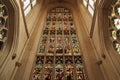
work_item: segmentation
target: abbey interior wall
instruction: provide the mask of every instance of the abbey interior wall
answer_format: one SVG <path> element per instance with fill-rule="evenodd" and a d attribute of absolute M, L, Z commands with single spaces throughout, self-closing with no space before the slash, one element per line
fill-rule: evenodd
<path fill-rule="evenodd" d="M 87 10 L 86 9 L 85 10 L 83 5 L 78 6 L 82 8 L 75 8 L 78 7 L 74 4 L 73 3 L 71 7 L 69 4 L 68 4 L 53 2 L 55 3 L 50 4 L 48 3 L 44 3 L 44 4 L 41 11 L 39 12 L 43 18 L 39 19 L 42 23 L 44 20 L 46 15 L 41 13 L 47 13 L 47 9 L 48 10 L 53 7 L 60 6 L 62 6 L 70 8 L 72 11 L 73 9 L 73 15 L 75 24 L 77 29 L 79 40 L 80 40 L 81 52 L 83 55 L 85 63 L 86 70 L 88 75 L 89 80 L 103 80 L 103 76 L 101 72 L 100 68 L 96 63 L 97 60 L 95 56 L 94 46 L 93 48 L 91 41 L 90 43 L 89 35 L 88 35 L 90 32 L 91 26 L 90 26 L 92 21 L 90 17 L 91 17 Z M 21 79 L 24 80 L 28 80 L 31 74 L 30 73 L 33 65 L 34 57 L 36 53 L 35 52 L 37 51 L 35 51 L 37 47 L 36 48 L 35 46 L 33 50 L 32 47 L 30 42 L 29 44 L 28 42 L 28 48 L 26 48 L 21 60 L 22 66 L 20 66 L 16 72 L 14 79 L 14 80 L 18 79 L 17 80 Z M 27 30 L 30 32 L 30 30 L 36 28 L 32 26 L 27 26 L 28 29 L 29 27 L 32 28 Z M 41 31 L 43 27 L 43 25 L 40 25 L 39 27 L 40 31 L 39 31 L 41 34 Z M 34 46 L 34 45 L 36 46 L 39 40 L 36 40 L 38 41 L 32 44 Z M 33 39 L 33 38 L 30 38 L 30 40 L 34 40 Z M 39 10 L 37 7 L 35 10 Z M 86 16 L 82 15 L 84 14 L 88 15 Z M 36 38 L 34 37 L 34 39 L 37 39 L 38 39 L 38 37 Z M 80 9 L 81 11 L 79 12 L 78 10 Z M 28 50 L 32 48 L 32 51 L 30 50 Z M 32 19 L 30 22 L 33 22 Z M 30 17 L 27 18 L 31 19 Z M 34 36 L 35 35 L 33 35 L 30 37 Z M 33 12 L 30 13 L 33 14 Z M 35 25 L 38 26 L 38 25 L 39 24 Z M 39 34 L 39 33 L 35 33 L 38 34 Z M 29 23 L 29 21 L 27 22 Z M 53 5 L 54 4 L 56 5 Z M 45 11 L 42 11 L 43 10 Z M 86 18 L 83 18 L 84 17 Z M 39 36 L 40 38 L 40 35 Z"/>
<path fill-rule="evenodd" d="M 13 79 L 14 80 L 29 80 L 30 76 L 31 76 L 31 72 L 34 61 L 35 53 L 36 55 L 37 48 L 41 34 L 45 19 L 48 8 L 49 9 L 56 6 L 63 6 L 71 8 L 73 10 L 73 14 L 75 23 L 77 29 L 79 40 L 80 40 L 81 52 L 83 55 L 85 66 L 88 76 L 89 80 L 119 80 L 120 78 L 115 69 L 116 69 L 110 59 L 110 57 L 111 56 L 107 55 L 106 56 L 105 60 L 102 56 L 103 54 L 109 54 L 107 53 L 109 52 L 102 50 L 101 46 L 102 47 L 100 40 L 100 36 L 98 20 L 98 15 L 95 24 L 93 36 L 91 39 L 90 36 L 89 36 L 91 28 L 92 21 L 92 17 L 90 14 L 82 4 L 80 0 L 77 0 L 77 5 L 79 6 L 76 6 L 76 4 L 72 4 L 72 6 L 68 5 L 70 4 L 60 4 L 56 2 L 52 4 L 52 3 L 49 4 L 47 3 L 36 5 L 35 9 L 31 11 L 31 12 L 26 18 L 27 29 L 29 34 L 30 38 L 27 37 L 27 33 L 25 29 L 25 24 L 23 14 L 22 14 L 20 5 L 19 0 L 17 0 L 17 4 L 19 5 L 19 38 L 17 52 L 16 51 L 17 57 L 16 56 L 15 60 L 11 60 L 11 57 L 8 57 L 7 62 L 4 68 L 3 69 L 0 79 L 5 80 Z M 116 62 L 115 64 L 118 70 L 119 65 L 119 57 L 117 57 L 114 56 L 113 62 Z M 15 67 L 16 62 L 20 62 L 21 64 L 21 66 L 20 67 L 16 66 Z M 102 64 L 99 65 L 97 62 L 102 60 Z M 115 59 L 116 58 L 118 59 L 118 61 L 117 63 Z M 39 14 L 39 18 L 37 17 Z M 42 5 L 43 7 L 40 6 Z M 80 3 L 81 5 L 79 5 Z M 75 7 L 72 7 L 73 6 Z"/>
<path fill-rule="evenodd" d="M 18 41 L 19 39 L 18 44 L 19 45 L 15 53 L 16 55 L 16 57 L 13 61 L 12 58 L 12 54 L 15 54 L 13 53 L 9 54 L 6 60 L 6 61 L 2 67 L 4 67 L 0 69 L 2 69 L 2 71 L 0 79 L 3 80 L 10 80 L 10 79 L 13 74 L 14 70 L 16 67 L 15 65 L 19 58 L 25 45 L 27 38 L 24 26 L 24 24 L 21 12 L 20 7 L 19 5 L 19 15 L 20 13 L 19 18 L 19 22 L 20 22 L 19 26 L 15 26 L 18 27 L 19 27 L 19 37 Z M 16 2 L 19 4 L 19 1 Z"/>
<path fill-rule="evenodd" d="M 120 70 L 118 70 L 118 66 L 120 66 L 117 57 L 119 57 L 116 53 L 114 49 L 113 48 L 112 44 L 110 40 L 110 33 L 108 28 L 109 26 L 109 21 L 108 14 L 110 6 L 111 1 L 112 2 L 111 0 L 108 4 L 107 0 L 102 0 L 104 1 L 104 5 L 106 5 L 101 7 L 101 8 L 99 7 L 103 4 L 101 3 L 97 6 L 99 6 L 97 10 L 98 10 L 98 12 L 96 16 L 97 16 L 95 22 L 94 30 L 93 31 L 93 35 L 91 40 L 96 51 L 96 57 L 98 61 L 102 61 L 102 64 L 99 65 L 104 76 L 105 80 L 118 80 L 120 79 L 119 72 L 116 72 Z M 105 6 L 108 6 L 106 9 Z"/>

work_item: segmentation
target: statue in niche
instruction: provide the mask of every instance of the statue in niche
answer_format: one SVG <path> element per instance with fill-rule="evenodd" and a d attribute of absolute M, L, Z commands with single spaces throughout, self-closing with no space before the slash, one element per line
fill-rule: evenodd
<path fill-rule="evenodd" d="M 70 41 L 69 37 L 65 37 L 64 39 L 64 43 L 67 44 L 69 44 L 67 43 L 71 44 L 69 43 Z"/>
<path fill-rule="evenodd" d="M 64 22 L 64 30 L 69 30 L 69 26 L 67 22 Z"/>
<path fill-rule="evenodd" d="M 70 45 L 69 37 L 65 37 L 64 41 L 65 47 L 64 48 L 64 52 L 67 53 L 71 54 L 71 50 Z"/>
<path fill-rule="evenodd" d="M 58 44 L 62 44 L 62 37 L 57 37 L 57 42 Z"/>
<path fill-rule="evenodd" d="M 52 23 L 51 30 L 55 30 L 56 26 L 56 24 L 54 23 Z"/>
<path fill-rule="evenodd" d="M 62 45 L 58 44 L 57 43 L 56 49 L 56 53 L 63 53 L 63 50 Z"/>
<path fill-rule="evenodd" d="M 71 54 L 71 49 L 69 44 L 66 44 L 64 48 L 64 52 L 68 54 Z"/>
<path fill-rule="evenodd" d="M 62 42 L 62 37 L 57 37 L 57 42 L 56 49 L 56 53 L 63 53 Z"/>
<path fill-rule="evenodd" d="M 58 25 L 58 30 L 62 30 L 62 22 L 59 22 Z"/>
<path fill-rule="evenodd" d="M 73 48 L 73 53 L 79 53 L 79 49 L 78 45 L 74 45 Z"/>
<path fill-rule="evenodd" d="M 45 45 L 42 45 L 41 44 L 39 53 L 44 53 L 45 51 Z"/>
<path fill-rule="evenodd" d="M 50 53 L 54 54 L 54 45 L 50 44 L 48 50 L 49 48 L 48 53 Z"/>
<path fill-rule="evenodd" d="M 65 15 L 64 13 L 63 21 L 67 21 L 67 17 L 68 18 L 66 13 Z"/>
<path fill-rule="evenodd" d="M 76 37 L 72 37 L 72 43 L 74 44 L 78 43 L 77 38 Z"/>
<path fill-rule="evenodd" d="M 62 21 L 62 13 L 58 13 L 58 21 Z"/>
<path fill-rule="evenodd" d="M 63 80 L 64 73 L 63 75 L 63 69 L 59 68 L 56 68 L 56 74 L 55 72 L 56 78 L 56 80 Z"/>

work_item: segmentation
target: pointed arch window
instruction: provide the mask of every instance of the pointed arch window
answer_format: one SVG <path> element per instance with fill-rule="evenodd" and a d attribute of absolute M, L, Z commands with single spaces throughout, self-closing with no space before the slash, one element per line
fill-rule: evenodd
<path fill-rule="evenodd" d="M 71 10 L 61 7 L 56 7 L 58 8 L 54 8 L 49 11 L 48 12 L 46 19 L 46 21 L 44 25 L 42 34 L 39 45 L 38 50 L 36 57 L 36 61 L 33 72 L 32 80 L 39 80 L 37 79 L 46 80 L 69 80 L 67 79 L 74 80 L 86 80 L 85 70 L 84 69 L 83 60 L 81 54 L 79 43 L 79 42 L 76 29 L 74 24 L 73 17 Z M 40 64 L 44 66 L 45 67 L 38 67 L 38 63 L 40 66 Z M 42 70 L 44 72 L 41 74 Z M 38 68 L 40 69 L 36 69 L 36 67 Z"/>
<path fill-rule="evenodd" d="M 0 50 L 2 50 L 7 39 L 8 33 L 8 26 L 7 21 L 8 23 L 8 18 L 7 9 L 5 5 L 0 1 Z"/>
<path fill-rule="evenodd" d="M 120 54 L 120 1 L 118 0 L 116 0 L 111 7 L 110 16 L 109 14 L 110 24 L 111 27 L 110 28 L 111 38 L 113 39 L 111 39 L 113 43 L 113 47 L 118 54 Z"/>

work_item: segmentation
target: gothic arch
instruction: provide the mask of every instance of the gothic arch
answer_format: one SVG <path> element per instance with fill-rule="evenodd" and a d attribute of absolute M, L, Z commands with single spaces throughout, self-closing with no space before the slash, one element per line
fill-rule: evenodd
<path fill-rule="evenodd" d="M 110 80 L 114 79 L 118 80 L 119 78 L 119 74 L 120 74 L 118 66 L 119 68 L 120 64 L 119 66 L 120 61 L 119 58 L 120 56 L 117 54 L 116 53 L 113 47 L 112 40 L 111 42 L 110 35 L 111 35 L 110 32 L 110 22 L 109 17 L 111 6 L 112 5 L 114 1 L 110 0 L 109 2 L 106 0 L 102 0 L 99 2 L 98 17 L 98 27 L 99 33 L 100 39 L 99 37 L 100 41 L 100 43 L 102 54 L 101 52 L 100 57 L 103 62 L 102 71 L 103 69 L 104 74 L 106 79 Z M 109 73 L 109 71 L 111 68 L 111 73 Z M 111 76 L 112 74 L 112 78 Z M 108 65 L 110 66 L 107 66 Z"/>
<path fill-rule="evenodd" d="M 8 20 L 7 24 L 8 30 L 6 43 L 5 43 L 3 48 L 0 53 L 0 68 L 3 68 L 5 64 L 6 63 L 8 58 L 14 59 L 11 57 L 14 55 L 15 55 L 17 47 L 18 38 L 19 28 L 19 14 L 18 7 L 15 1 L 13 0 L 1 0 L 2 4 L 4 4 L 6 6 L 7 10 Z"/>

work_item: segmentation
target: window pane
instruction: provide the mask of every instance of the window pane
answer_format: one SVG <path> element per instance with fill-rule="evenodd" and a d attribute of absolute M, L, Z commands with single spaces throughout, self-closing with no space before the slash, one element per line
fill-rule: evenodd
<path fill-rule="evenodd" d="M 94 10 L 89 6 L 88 5 L 88 10 L 93 17 L 94 14 Z"/>
<path fill-rule="evenodd" d="M 25 16 L 30 12 L 31 8 L 31 6 L 27 6 L 29 7 L 24 11 Z"/>
<path fill-rule="evenodd" d="M 37 2 L 38 1 L 34 0 L 32 3 L 32 6 L 35 6 Z"/>
<path fill-rule="evenodd" d="M 85 0 L 83 0 L 83 4 L 84 4 L 86 8 L 87 6 L 87 1 Z"/>
<path fill-rule="evenodd" d="M 30 4 L 30 0 L 26 0 L 22 3 L 24 4 L 23 9 L 24 9 Z"/>
<path fill-rule="evenodd" d="M 94 10 L 94 5 L 95 1 L 93 0 L 89 0 L 89 3 L 92 7 Z"/>

